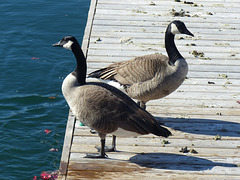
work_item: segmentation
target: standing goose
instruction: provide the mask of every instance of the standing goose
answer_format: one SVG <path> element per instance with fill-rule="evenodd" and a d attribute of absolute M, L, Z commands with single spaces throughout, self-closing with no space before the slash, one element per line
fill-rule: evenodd
<path fill-rule="evenodd" d="M 158 136 L 168 137 L 172 133 L 164 127 L 161 127 L 151 114 L 141 108 L 129 97 L 127 95 L 116 88 L 105 83 L 95 82 L 86 82 L 86 59 L 77 40 L 72 36 L 67 36 L 53 46 L 63 47 L 72 51 L 76 57 L 77 65 L 76 69 L 65 78 L 62 85 L 62 92 L 71 110 L 78 120 L 79 119 L 85 125 L 97 131 L 101 141 L 100 154 L 89 154 L 85 157 L 94 158 L 106 158 L 105 149 L 105 140 L 106 134 L 110 133 L 114 135 L 113 142 L 113 149 L 115 149 L 115 144 L 116 136 L 134 136 L 152 133 Z"/>
<path fill-rule="evenodd" d="M 171 22 L 168 26 L 166 30 L 165 37 L 165 45 L 168 57 L 162 54 L 154 54 L 142 56 L 131 59 L 127 61 L 117 62 L 110 65 L 104 68 L 95 71 L 90 73 L 88 77 L 99 78 L 103 80 L 107 80 L 109 84 L 114 85 L 118 85 L 115 87 L 123 87 L 125 91 L 131 98 L 136 99 L 142 108 L 146 108 L 146 104 L 149 100 L 158 99 L 164 97 L 168 95 L 174 91 L 181 85 L 184 80 L 186 76 L 188 71 L 188 67 L 187 63 L 183 57 L 179 52 L 174 42 L 174 38 L 176 34 L 186 34 L 192 36 L 194 36 L 186 27 L 184 23 L 180 21 L 176 20 Z"/>

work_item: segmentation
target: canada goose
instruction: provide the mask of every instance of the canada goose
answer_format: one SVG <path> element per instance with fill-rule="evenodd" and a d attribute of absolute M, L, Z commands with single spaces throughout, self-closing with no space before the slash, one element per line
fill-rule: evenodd
<path fill-rule="evenodd" d="M 105 140 L 106 134 L 110 133 L 113 134 L 113 151 L 115 148 L 115 144 L 116 136 L 134 136 L 147 134 L 151 133 L 160 136 L 168 137 L 172 133 L 164 127 L 161 127 L 151 114 L 141 108 L 129 97 L 124 93 L 116 88 L 105 83 L 97 82 L 86 82 L 86 59 L 77 40 L 72 36 L 67 36 L 53 46 L 63 47 L 72 51 L 76 57 L 77 65 L 76 69 L 65 78 L 62 85 L 62 92 L 71 110 L 78 120 L 79 119 L 85 125 L 97 131 L 101 141 L 101 145 L 100 154 L 89 154 L 85 157 L 94 158 L 106 158 L 105 149 Z"/>
<path fill-rule="evenodd" d="M 136 57 L 127 61 L 117 62 L 110 65 L 104 68 L 95 71 L 89 74 L 88 77 L 99 78 L 103 80 L 107 80 L 109 84 L 119 87 L 124 88 L 125 92 L 133 99 L 137 99 L 140 106 L 145 109 L 146 108 L 146 104 L 149 100 L 158 99 L 164 97 L 168 95 L 174 91 L 181 85 L 184 80 L 186 76 L 188 71 L 188 67 L 187 63 L 177 49 L 174 42 L 174 38 L 176 34 L 186 34 L 192 36 L 194 36 L 186 27 L 184 23 L 178 20 L 176 20 L 171 22 L 168 26 L 166 30 L 165 37 L 165 45 L 168 57 L 162 54 L 154 54 Z"/>

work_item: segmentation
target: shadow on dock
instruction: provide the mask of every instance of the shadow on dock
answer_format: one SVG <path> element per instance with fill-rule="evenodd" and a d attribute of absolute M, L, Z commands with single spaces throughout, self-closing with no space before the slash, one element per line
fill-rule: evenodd
<path fill-rule="evenodd" d="M 183 118 L 169 118 L 155 117 L 159 122 L 165 126 L 173 129 L 176 130 L 188 133 L 206 135 L 212 135 L 216 136 L 217 135 L 233 137 L 240 137 L 240 123 L 218 120 L 211 119 L 207 119 Z"/>
<path fill-rule="evenodd" d="M 197 157 L 183 155 L 166 153 L 147 153 L 145 154 L 139 154 L 134 156 L 129 159 L 129 161 L 143 167 L 150 168 L 160 169 L 173 170 L 195 171 L 211 170 L 212 168 L 216 166 L 227 167 L 237 167 L 237 165 L 236 164 L 226 163 L 216 163 L 206 159 Z"/>

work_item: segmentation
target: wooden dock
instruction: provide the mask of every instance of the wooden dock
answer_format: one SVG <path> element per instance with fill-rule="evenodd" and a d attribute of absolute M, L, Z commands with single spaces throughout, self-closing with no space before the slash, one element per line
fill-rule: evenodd
<path fill-rule="evenodd" d="M 200 0 L 196 2 L 176 2 L 172 0 L 92 0 L 82 46 L 87 58 L 89 72 L 115 62 L 129 59 L 133 57 L 160 52 L 166 54 L 164 46 L 164 32 L 169 22 L 176 19 L 182 20 L 195 37 L 191 38 L 184 35 L 177 35 L 175 42 L 177 47 L 189 64 L 189 72 L 183 85 L 168 97 L 158 100 L 150 101 L 147 105 L 147 110 L 163 122 L 165 127 L 170 129 L 173 135 L 167 139 L 149 135 L 133 138 L 117 138 L 117 148 L 118 152 L 108 153 L 109 159 L 87 159 L 82 157 L 88 152 L 96 152 L 95 146 L 100 144 L 99 137 L 95 134 L 91 134 L 88 128 L 79 125 L 79 121 L 75 121 L 74 115 L 69 114 L 59 173 L 59 179 L 73 180 L 78 179 L 208 179 L 240 179 L 240 40 L 240 5 L 239 0 Z M 112 142 L 108 135 L 107 144 Z M 188 151 L 180 152 L 186 146 Z"/>

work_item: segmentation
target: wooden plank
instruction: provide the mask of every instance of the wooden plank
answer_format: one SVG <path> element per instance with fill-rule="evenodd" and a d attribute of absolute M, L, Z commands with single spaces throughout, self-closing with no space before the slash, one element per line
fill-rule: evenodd
<path fill-rule="evenodd" d="M 227 141 L 230 140 L 234 141 L 238 141 L 240 136 L 238 131 L 228 131 L 224 125 L 227 124 L 234 124 L 236 125 L 238 123 L 230 122 L 223 122 L 219 121 L 219 125 L 215 126 L 217 130 L 215 131 L 199 131 L 200 128 L 195 131 L 195 133 L 192 132 L 195 130 L 191 130 L 191 129 L 187 127 L 181 128 L 181 130 L 172 129 L 173 135 L 167 139 L 155 136 L 151 134 L 137 137 L 140 139 L 146 139 L 146 141 L 153 138 L 158 139 L 161 141 L 161 143 L 159 143 L 159 147 L 162 147 L 162 142 L 163 140 L 167 140 L 170 142 L 172 138 L 176 141 L 181 139 L 185 139 L 192 140 L 192 139 L 203 140 L 215 141 L 216 135 L 220 135 L 222 137 L 219 139 Z M 100 142 L 96 134 L 91 134 L 89 128 L 82 129 L 84 128 L 82 127 L 76 126 L 74 135 L 78 138 L 82 138 L 95 137 L 95 143 L 96 145 Z M 191 121 L 192 124 L 199 124 L 201 119 L 197 120 L 187 119 L 172 119 L 168 119 L 164 121 L 159 121 L 161 122 L 169 128 L 168 123 L 174 124 L 183 124 L 183 126 Z M 206 126 L 210 126 L 215 123 L 212 119 L 209 123 L 208 120 L 202 119 L 202 123 Z M 165 146 L 169 147 L 173 147 L 171 143 L 168 144 Z M 236 150 L 240 150 L 240 146 L 236 146 L 235 148 Z M 120 137 L 121 138 L 126 140 L 128 138 Z M 203 148 L 205 147 L 198 146 L 198 148 Z M 223 149 L 229 148 L 227 149 L 233 149 L 228 147 L 227 147 Z M 111 135 L 106 136 L 111 138 Z M 120 145 L 126 147 L 126 145 Z M 73 144 L 76 145 L 78 144 Z"/>
<path fill-rule="evenodd" d="M 131 51 L 127 48 L 131 43 L 132 45 L 132 50 L 139 51 L 144 50 L 144 51 L 152 49 L 156 51 L 165 52 L 164 44 L 163 46 L 164 41 L 158 32 L 148 33 L 145 34 L 140 32 L 139 33 L 129 32 L 116 32 L 112 33 L 100 32 L 102 33 L 93 34 L 92 36 L 93 44 L 91 44 L 91 48 L 96 49 L 103 49 L 101 50 L 107 49 L 114 50 L 120 49 L 128 51 Z M 215 52 L 219 53 L 220 52 L 218 48 L 219 48 L 227 52 L 233 53 L 234 51 L 239 52 L 239 50 L 240 46 L 238 42 L 230 41 L 232 42 L 222 40 L 222 41 L 218 43 L 214 40 L 215 41 L 212 41 L 208 39 L 209 43 L 207 46 L 205 46 L 206 42 L 204 42 L 201 38 L 201 42 L 200 40 L 196 41 L 196 39 L 184 39 L 178 40 L 179 36 L 178 36 L 175 41 L 180 52 L 181 51 L 189 51 L 193 49 L 196 50 L 200 50 L 206 52 Z M 147 43 L 137 44 L 133 44 L 133 38 L 136 38 L 141 39 L 139 38 L 145 39 L 149 41 L 147 45 Z M 106 46 L 100 48 L 98 44 L 96 43 L 100 44 L 102 43 L 106 43 Z M 149 43 L 153 43 L 152 39 L 158 39 L 158 41 L 155 41 L 155 44 L 151 44 Z M 205 47 L 212 47 L 211 51 Z M 110 37 L 112 42 L 107 42 Z M 97 43 L 97 41 L 100 37 L 101 41 Z M 112 39 L 116 39 L 115 44 Z M 196 46 L 191 46 L 191 44 L 193 44 Z M 221 36 L 223 35 L 219 35 L 219 39 Z"/>
<path fill-rule="evenodd" d="M 165 54 L 165 52 L 163 51 L 156 51 L 149 49 L 151 50 L 145 51 L 133 51 L 135 50 L 130 51 L 112 50 L 112 51 L 111 55 L 107 54 L 107 51 L 103 51 L 95 49 L 96 50 L 93 50 L 89 51 L 89 55 L 93 56 L 98 54 L 99 56 L 103 56 L 118 57 L 125 56 L 127 60 L 134 57 L 146 55 L 150 54 L 161 53 L 161 52 Z M 213 57 L 219 57 L 220 55 L 220 58 L 225 60 L 227 59 L 231 59 L 232 56 L 230 55 L 234 54 L 234 51 L 227 53 L 222 53 L 218 54 L 217 52 L 204 52 L 204 57 L 207 58 L 211 58 L 208 60 L 214 59 L 216 59 Z M 199 51 L 197 48 L 193 49 L 195 48 L 189 49 L 188 47 L 188 51 L 182 51 L 181 53 L 187 60 L 192 59 L 197 59 L 190 53 L 194 50 L 198 50 L 198 52 L 203 52 L 201 50 Z M 209 59 L 205 59 L 207 60 Z"/>
<path fill-rule="evenodd" d="M 82 158 L 85 154 L 83 153 L 72 153 L 72 158 L 71 163 L 69 169 L 73 170 L 78 167 L 71 167 L 71 165 L 75 164 L 80 161 L 82 161 L 78 164 L 84 164 L 81 168 L 85 166 L 88 169 L 92 169 L 96 170 L 100 168 L 103 171 L 107 171 L 114 172 L 114 170 L 119 168 L 118 172 L 122 172 L 120 163 L 124 163 L 124 166 L 129 166 L 130 168 L 134 168 L 140 167 L 147 168 L 151 171 L 155 171 L 156 172 L 161 173 L 165 172 L 166 173 L 171 170 L 177 173 L 185 173 L 196 174 L 200 171 L 205 174 L 234 175 L 239 175 L 239 169 L 235 163 L 234 164 L 235 159 L 228 157 L 228 159 L 222 159 L 218 157 L 199 157 L 182 155 L 178 154 L 164 153 L 145 153 L 140 154 L 114 153 L 109 153 L 109 159 L 97 161 L 96 160 L 91 163 L 88 160 L 85 164 Z M 101 166 L 107 164 L 107 167 L 102 168 Z M 117 166 L 113 165 L 117 162 Z M 109 168 L 114 166 L 114 169 Z M 89 163 L 90 166 L 86 165 Z M 114 159 L 111 158 L 114 157 Z M 148 163 L 151 162 L 151 164 Z"/>
<path fill-rule="evenodd" d="M 97 0 L 91 0 L 90 6 L 88 14 L 88 18 L 87 23 L 85 29 L 84 35 L 82 43 L 82 47 L 81 47 L 85 55 L 86 58 L 88 54 L 89 41 L 91 36 L 93 21 L 95 15 Z"/>
<path fill-rule="evenodd" d="M 231 12 L 226 8 L 227 9 L 220 8 L 212 10 L 212 7 L 206 8 L 205 8 L 203 12 L 203 9 L 197 9 L 194 11 L 188 10 L 191 9 L 187 7 L 187 8 L 179 6 L 174 7 L 174 6 L 170 8 L 166 11 L 164 8 L 159 8 L 159 7 L 154 10 L 154 9 L 148 7 L 144 8 L 134 8 L 121 10 L 111 9 L 108 10 L 104 9 L 99 9 L 97 10 L 97 14 L 108 15 L 114 15 L 119 16 L 122 14 L 128 15 L 131 16 L 138 16 L 136 15 L 145 16 L 151 16 L 155 17 L 162 16 L 168 16 L 173 19 L 173 18 L 177 18 L 171 14 L 172 10 L 173 9 L 174 9 L 178 12 L 182 10 L 180 9 L 184 9 L 184 11 L 190 11 L 189 15 L 192 17 L 194 17 L 196 19 L 203 19 L 207 18 L 211 21 L 213 22 L 214 21 L 213 19 L 217 17 L 220 18 L 224 18 L 227 16 L 229 16 L 229 18 L 236 18 L 237 16 L 237 8 Z M 213 14 L 214 15 L 208 15 L 209 12 Z M 179 16 L 177 16 L 178 19 L 182 18 Z M 183 17 L 186 18 L 190 18 L 188 17 Z M 210 27 L 213 26 L 212 24 Z M 161 11 L 158 10 L 161 9 Z M 106 13 L 109 12 L 109 14 Z"/>
<path fill-rule="evenodd" d="M 209 61 L 198 59 L 192 59 L 186 58 L 189 66 L 191 67 L 194 65 L 202 65 L 223 66 L 225 65 L 226 67 L 231 66 L 239 66 L 240 64 L 240 63 L 238 60 L 234 60 L 233 58 L 226 60 L 227 59 L 214 58 L 216 59 L 211 59 L 211 61 Z M 89 57 L 89 61 L 91 61 L 91 65 L 88 70 L 89 71 L 91 72 L 92 71 L 98 67 L 101 67 L 99 66 L 100 62 L 99 61 L 104 64 L 101 66 L 106 66 L 110 64 L 111 62 L 115 62 L 122 61 L 130 59 L 123 56 L 119 57 L 101 56 L 103 57 L 97 56 L 91 56 L 93 57 Z M 188 70 L 191 71 L 191 69 Z M 212 69 L 214 69 L 213 67 Z"/>
<path fill-rule="evenodd" d="M 230 7 L 234 6 L 235 7 L 238 5 L 237 2 L 240 2 L 237 0 L 216 0 L 210 1 L 204 0 L 200 0 L 197 2 L 202 3 L 210 4 L 210 7 L 212 4 L 216 4 L 216 6 L 225 6 L 223 7 L 230 5 Z M 122 0 L 116 1 L 100 0 L 99 3 L 100 5 L 101 3 L 108 4 L 113 4 L 113 1 L 116 4 L 124 4 L 133 5 L 131 4 L 138 5 L 149 5 L 152 3 L 148 1 L 134 0 L 136 1 L 126 0 Z M 185 3 L 182 1 L 180 2 L 168 1 L 154 0 L 155 4 L 167 5 L 171 4 L 175 4 L 180 5 L 178 4 L 183 4 Z M 185 4 L 187 6 L 191 6 L 191 4 Z M 130 6 L 133 7 L 135 6 Z"/>
<path fill-rule="evenodd" d="M 178 3 L 173 1 L 167 1 L 159 2 L 155 1 L 155 5 L 151 5 L 148 1 L 147 4 L 135 4 L 134 6 L 130 6 L 126 3 L 127 4 L 119 3 L 117 7 L 115 3 L 115 2 L 110 4 L 104 3 L 99 3 L 102 1 L 99 1 L 98 6 L 98 11 L 104 10 L 106 11 L 110 6 L 112 11 L 119 12 L 124 11 L 137 14 L 151 14 L 155 13 L 156 14 L 163 13 L 168 11 L 172 8 L 181 8 L 189 10 L 191 12 L 201 11 L 203 12 L 207 11 L 220 13 L 222 14 L 226 13 L 229 8 L 232 10 L 227 12 L 230 14 L 237 13 L 237 8 L 239 8 L 240 6 L 235 3 L 236 6 L 232 7 L 228 6 L 226 2 L 224 6 L 216 6 L 216 4 L 211 4 L 201 3 L 203 4 L 198 3 L 198 6 L 193 7 L 193 6 L 185 4 Z M 132 11 L 132 9 L 138 9 L 142 11 Z M 162 10 L 161 12 L 157 11 L 157 9 L 161 9 Z"/>
<path fill-rule="evenodd" d="M 111 29 L 104 25 L 98 24 L 98 25 L 93 27 L 93 30 L 99 31 L 94 33 L 107 32 L 117 32 L 121 33 L 126 32 L 143 32 L 148 33 L 146 32 L 153 33 L 164 33 L 166 28 L 167 24 L 170 20 L 174 20 L 177 18 L 171 17 L 170 18 L 167 22 L 166 19 L 161 19 L 157 18 L 158 21 L 162 22 L 156 29 L 156 26 L 147 26 L 143 28 L 144 27 L 138 26 L 134 26 L 130 28 L 128 26 L 124 26 L 111 25 L 112 28 Z M 203 37 L 205 34 L 209 34 L 210 29 L 212 33 L 216 33 L 220 35 L 229 35 L 227 36 L 236 35 L 238 32 L 238 30 L 231 28 L 223 28 L 222 26 L 218 26 L 218 29 L 214 29 L 210 27 L 205 27 L 201 28 L 201 32 L 198 26 L 201 26 L 198 24 L 208 24 L 204 21 L 200 19 L 196 19 L 195 22 L 196 20 L 195 26 L 191 26 L 191 28 L 195 30 L 195 32 L 199 34 L 200 32 Z M 179 17 L 178 20 L 182 20 L 184 21 L 187 19 Z M 126 18 L 129 18 L 133 16 L 131 16 L 126 16 Z M 192 21 L 187 24 L 191 25 Z M 113 28 L 117 26 L 118 28 L 119 29 Z M 142 19 L 143 19 L 143 17 L 139 18 Z M 226 19 L 227 23 L 228 22 L 227 19 Z M 114 17 L 115 16 L 111 17 L 114 18 Z"/>
<path fill-rule="evenodd" d="M 160 142 L 159 146 L 162 147 L 162 140 L 167 140 L 170 142 L 172 138 L 173 139 L 177 140 L 180 139 L 188 139 L 193 140 L 191 139 L 206 140 L 215 140 L 216 136 L 216 134 L 212 135 L 209 133 L 196 134 L 184 131 L 180 131 L 174 130 L 173 129 L 174 135 L 168 138 L 169 139 L 161 138 L 157 137 L 151 134 L 137 137 L 139 138 L 143 138 L 147 139 L 156 138 L 160 139 L 161 143 Z M 84 129 L 81 127 L 76 126 L 74 136 L 79 137 L 77 138 L 86 137 L 84 138 L 92 137 L 96 137 L 96 143 L 97 145 L 99 140 L 95 133 L 94 134 L 90 133 L 89 127 Z M 226 131 L 226 128 L 222 129 L 222 127 L 220 127 L 218 128 L 221 136 L 221 140 L 239 140 L 240 135 L 236 133 L 234 133 L 230 131 Z M 166 145 L 167 147 L 171 147 L 170 143 Z M 112 137 L 111 135 L 107 135 L 107 137 Z M 73 144 L 76 146 L 78 146 L 78 144 Z M 165 123 L 167 122 L 163 121 L 161 122 Z M 202 148 L 204 147 L 200 147 L 198 148 Z M 210 124 L 205 123 L 208 125 Z M 238 146 L 237 148 L 234 149 L 238 149 Z M 182 121 L 184 121 L 183 118 Z M 124 146 L 124 147 L 128 147 L 126 146 Z M 124 137 L 119 137 L 122 138 Z"/>
<path fill-rule="evenodd" d="M 171 172 L 166 174 L 165 172 L 161 173 L 145 173 L 139 172 L 138 174 L 135 170 L 134 173 L 131 173 L 132 176 L 130 177 L 133 179 L 139 179 L 140 176 L 141 178 L 141 180 L 154 179 L 166 179 L 177 180 L 182 179 L 186 180 L 199 179 L 211 179 L 222 180 L 226 180 L 226 176 L 224 175 L 215 175 L 195 174 L 190 174 L 186 173 L 182 174 L 172 173 Z M 70 171 L 69 174 L 69 179 L 75 179 L 77 175 L 80 179 L 106 179 L 106 177 L 111 177 L 113 180 L 114 178 L 121 179 L 129 179 L 129 176 L 124 173 L 118 172 L 111 173 L 109 172 L 103 172 L 87 170 L 89 172 L 87 173 L 83 173 L 80 171 Z M 232 176 L 227 176 L 229 179 L 234 180 L 239 180 L 239 176 L 235 176 L 231 175 Z"/>
<path fill-rule="evenodd" d="M 151 14 L 144 14 L 132 15 L 128 13 L 117 18 L 118 21 L 139 21 L 139 23 L 143 21 L 148 21 L 154 23 L 155 23 L 156 20 L 163 23 L 159 24 L 161 28 L 164 28 L 164 24 L 165 26 L 170 22 L 168 21 L 173 20 L 177 18 L 171 15 L 167 20 L 164 16 Z M 180 19 L 185 20 L 187 24 L 189 24 L 191 28 L 200 27 L 200 23 L 207 24 L 214 23 L 214 21 L 216 22 L 219 18 L 214 15 L 210 16 L 206 13 L 204 17 L 205 17 L 205 18 L 201 17 L 202 15 L 193 19 L 187 19 L 184 17 L 177 17 Z M 114 13 L 115 11 L 112 11 L 113 13 L 109 12 L 108 17 L 103 11 L 103 13 L 98 11 L 98 15 L 96 19 L 104 21 L 110 20 L 114 20 L 115 16 L 119 15 Z M 211 28 L 212 26 L 208 27 L 210 28 L 214 31 L 220 33 L 226 32 L 226 28 L 225 30 L 221 27 L 224 25 L 216 26 L 218 25 L 215 26 L 220 28 L 219 29 Z M 201 34 L 207 34 L 208 28 L 204 26 L 201 30 Z M 240 22 L 236 19 L 238 18 L 233 18 L 231 23 L 232 25 L 237 24 Z M 155 32 L 158 30 L 151 27 L 153 26 L 148 26 L 150 27 L 146 27 L 146 31 L 151 29 L 151 31 Z M 232 28 L 228 28 L 230 32 L 237 33 L 236 29 Z M 223 18 L 222 23 L 227 25 L 230 22 Z M 134 31 L 130 29 L 126 29 L 128 27 L 121 27 L 129 31 Z M 169 16 L 171 11 L 172 10 L 168 10 Z M 205 19 L 207 16 L 208 20 L 207 22 Z M 104 30 L 107 30 L 105 26 Z M 180 11 L 180 8 L 179 10 L 176 11 Z M 218 30 L 221 29 L 220 31 Z"/>
<path fill-rule="evenodd" d="M 179 139 L 174 139 L 172 138 L 168 140 L 172 143 L 168 145 L 171 147 L 183 147 L 187 146 L 188 147 L 192 147 L 193 143 L 195 148 L 201 147 L 202 148 L 209 148 L 224 149 L 226 148 L 235 149 L 239 146 L 239 142 L 236 140 L 226 140 L 216 141 L 212 139 L 207 139 L 203 141 L 200 139 L 184 139 L 184 141 L 179 141 Z M 154 137 L 155 138 L 122 138 L 122 137 L 117 139 L 118 144 L 122 146 L 143 146 L 148 147 L 148 148 L 161 146 L 161 142 L 162 140 L 163 139 Z M 94 144 L 96 145 L 100 145 L 100 139 L 97 137 L 88 137 L 74 136 L 73 143 L 74 144 L 79 144 L 90 145 Z M 88 150 L 83 151 L 88 153 Z M 109 145 L 111 142 L 110 140 Z M 94 149 L 93 149 L 93 150 L 97 151 Z"/>
<path fill-rule="evenodd" d="M 67 123 L 65 135 L 63 147 L 61 159 L 59 171 L 59 176 L 58 178 L 63 180 L 64 179 L 66 178 L 68 166 L 69 161 L 70 151 L 72 143 L 73 134 L 74 130 L 75 118 L 71 112 L 69 112 L 68 121 Z"/>
<path fill-rule="evenodd" d="M 119 148 L 117 145 L 117 149 L 119 153 L 131 153 L 138 152 L 143 154 L 144 153 L 167 153 L 178 154 L 180 155 L 184 153 L 179 152 L 181 149 L 181 147 L 172 147 L 168 145 L 165 145 L 165 147 L 158 147 L 160 146 L 150 148 L 145 146 L 133 146 L 135 145 L 129 146 L 124 146 L 120 145 Z M 197 151 L 198 153 L 199 154 L 186 153 L 189 155 L 193 155 L 197 157 L 205 156 L 206 157 L 220 156 L 226 158 L 234 156 L 239 157 L 239 149 L 233 148 L 218 149 L 214 148 L 210 148 L 198 147 L 196 148 L 192 146 L 191 146 L 187 148 L 189 149 L 193 149 Z M 85 153 L 86 151 L 86 149 L 88 149 L 90 153 L 96 153 L 95 145 L 84 145 L 84 146 L 77 144 L 73 144 L 72 147 L 72 152 L 78 153 L 80 152 Z"/>

